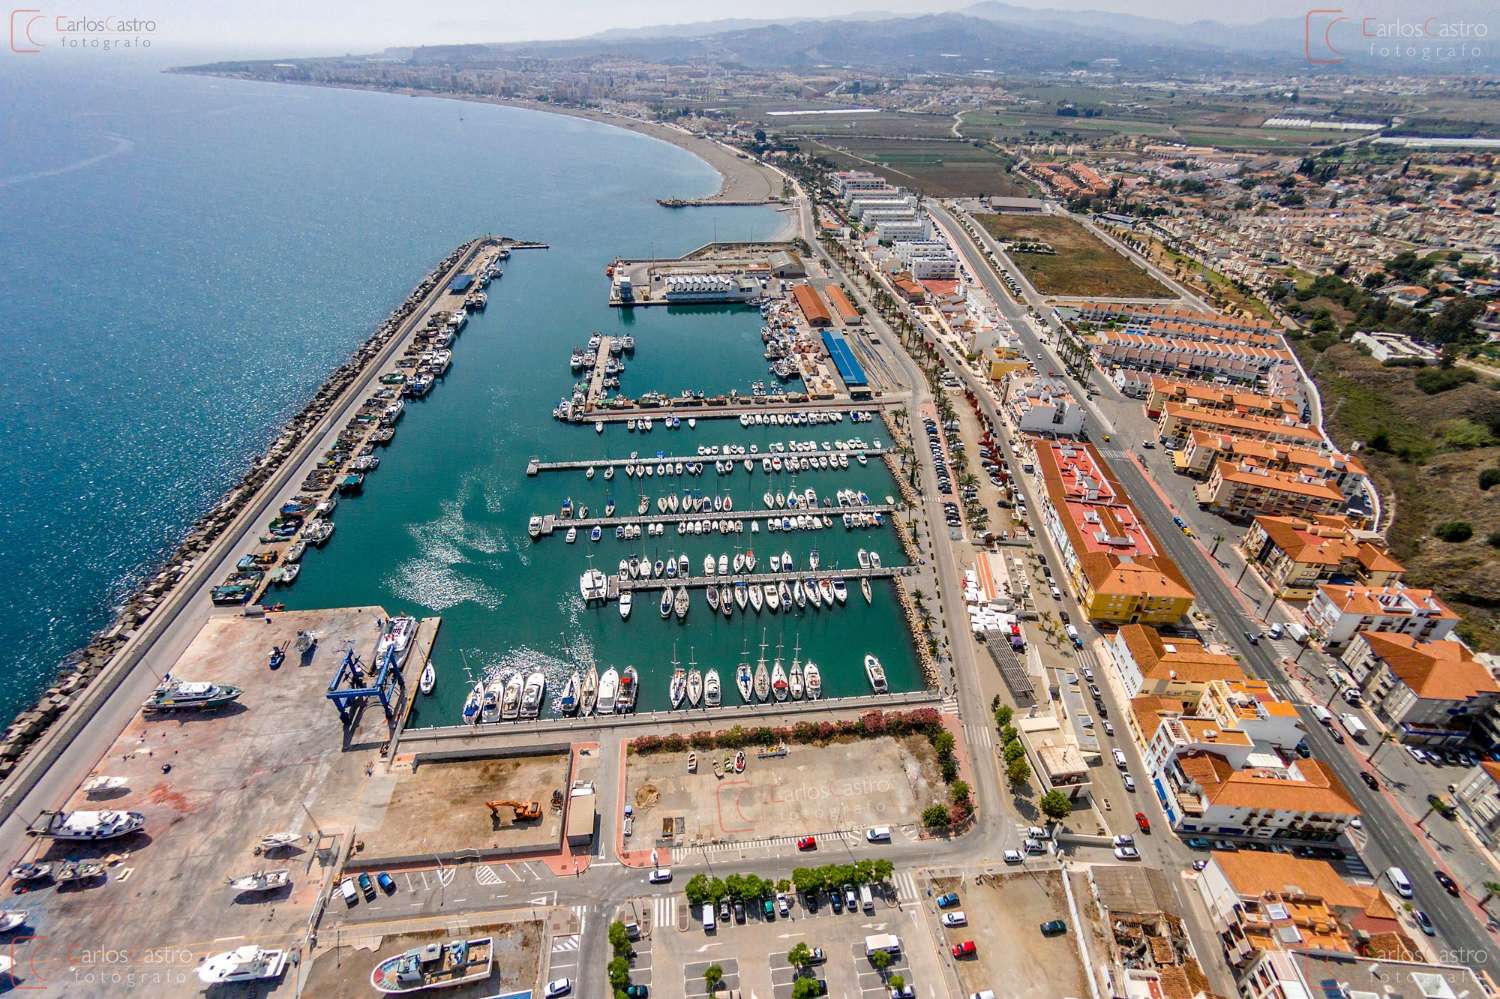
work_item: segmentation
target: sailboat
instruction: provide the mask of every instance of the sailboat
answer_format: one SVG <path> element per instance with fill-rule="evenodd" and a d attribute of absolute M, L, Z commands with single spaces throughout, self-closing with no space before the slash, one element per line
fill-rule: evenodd
<path fill-rule="evenodd" d="M 720 602 L 720 595 L 717 587 L 710 585 L 706 587 L 706 599 L 712 611 L 718 611 Z"/>
<path fill-rule="evenodd" d="M 873 600 L 872 588 L 868 577 L 862 577 L 860 581 L 860 590 L 867 604 L 871 604 Z"/>
<path fill-rule="evenodd" d="M 811 569 L 815 571 L 819 568 L 821 557 L 819 550 L 814 547 L 809 554 L 809 565 Z"/>
<path fill-rule="evenodd" d="M 679 586 L 676 591 L 674 599 L 674 609 L 678 620 L 684 620 L 689 609 L 689 595 L 686 586 Z"/>
<path fill-rule="evenodd" d="M 731 617 L 734 603 L 732 592 L 729 586 L 726 584 L 719 587 L 719 606 L 726 618 Z"/>
<path fill-rule="evenodd" d="M 690 652 L 690 666 L 687 676 L 687 699 L 690 707 L 696 707 L 701 703 L 703 692 L 703 678 L 701 670 L 697 668 Z"/>
<path fill-rule="evenodd" d="M 720 676 L 718 670 L 711 668 L 705 672 L 704 677 L 703 698 L 704 706 L 709 708 L 718 707 L 721 702 L 721 695 Z"/>
<path fill-rule="evenodd" d="M 636 702 L 639 683 L 639 675 L 637 669 L 633 666 L 628 666 L 620 679 L 619 693 L 616 698 L 616 707 L 618 712 L 628 712 L 633 710 Z"/>
<path fill-rule="evenodd" d="M 736 684 L 742 699 L 745 703 L 751 703 L 753 698 L 753 672 L 748 662 L 743 661 L 736 667 Z"/>
<path fill-rule="evenodd" d="M 575 670 L 570 676 L 566 683 L 560 699 L 560 710 L 565 715 L 573 715 L 578 712 L 580 705 L 580 699 L 581 677 L 579 672 Z"/>
<path fill-rule="evenodd" d="M 686 673 L 676 658 L 676 647 L 674 642 L 674 657 L 672 661 L 673 669 L 669 683 L 669 701 L 672 708 L 676 709 L 680 707 L 686 692 Z"/>
<path fill-rule="evenodd" d="M 748 588 L 746 582 L 740 581 L 735 584 L 733 594 L 733 598 L 736 605 L 743 612 L 748 604 Z"/>
<path fill-rule="evenodd" d="M 582 674 L 582 680 L 580 696 L 580 715 L 587 716 L 593 714 L 597 698 L 599 682 L 599 676 L 596 668 L 591 667 Z"/>
<path fill-rule="evenodd" d="M 758 585 L 749 585 L 747 589 L 749 601 L 754 611 L 760 612 L 764 603 L 764 597 L 762 588 Z"/>
<path fill-rule="evenodd" d="M 754 692 L 757 700 L 763 702 L 770 699 L 770 674 L 766 664 L 765 651 L 767 644 L 764 638 L 764 631 L 760 645 L 761 654 L 757 662 L 754 677 Z"/>
<path fill-rule="evenodd" d="M 659 607 L 660 614 L 663 619 L 670 618 L 672 613 L 673 595 L 673 589 L 669 586 L 663 589 Z"/>
<path fill-rule="evenodd" d="M 771 676 L 771 688 L 773 695 L 778 702 L 787 700 L 789 691 L 789 685 L 786 673 L 782 664 L 781 645 L 778 641 L 778 653 L 774 660 Z"/>
<path fill-rule="evenodd" d="M 789 673 L 789 692 L 791 699 L 800 700 L 804 693 L 804 684 L 802 666 L 800 662 L 800 638 L 794 646 L 794 654 Z"/>
<path fill-rule="evenodd" d="M 753 548 L 745 550 L 745 572 L 752 572 L 756 571 L 757 561 Z"/>

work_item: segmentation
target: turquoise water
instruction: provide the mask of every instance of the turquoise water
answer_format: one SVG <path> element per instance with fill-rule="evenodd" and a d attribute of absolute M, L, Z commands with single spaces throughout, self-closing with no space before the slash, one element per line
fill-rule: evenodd
<path fill-rule="evenodd" d="M 225 490 L 322 380 L 456 243 L 486 230 L 550 242 L 551 251 L 518 254 L 491 294 L 492 308 L 461 337 L 448 381 L 409 414 L 363 496 L 340 505 L 335 539 L 310 562 L 288 600 L 302 606 L 380 601 L 392 610 L 445 616 L 437 657 L 446 679 L 471 664 L 537 657 L 634 661 L 671 657 L 660 623 L 642 614 L 622 631 L 616 612 L 583 612 L 569 603 L 584 552 L 555 538 L 531 550 L 524 533 L 529 489 L 573 488 L 562 480 L 528 483 L 521 472 L 529 452 L 562 458 L 615 440 L 553 423 L 546 414 L 572 382 L 566 354 L 593 330 L 628 325 L 642 346 L 626 374 L 625 390 L 744 387 L 767 376 L 753 313 L 652 309 L 632 318 L 604 307 L 603 265 L 616 256 L 681 253 L 714 238 L 769 238 L 781 217 L 762 208 L 663 210 L 653 198 L 711 194 L 718 177 L 691 154 L 641 136 L 577 119 L 455 102 L 163 75 L 137 60 L 0 61 L 0 255 L 0 342 L 13 372 L 0 413 L 0 533 L 9 562 L 0 589 L 11 633 L 0 715 L 13 713 L 48 683 L 57 661 L 110 619 L 112 605 L 174 546 L 184 529 Z M 855 608 L 787 630 L 834 653 L 845 628 L 880 645 L 897 689 L 916 676 L 888 593 L 868 612 Z M 676 633 L 704 661 L 747 639 L 704 625 L 702 603 Z"/>

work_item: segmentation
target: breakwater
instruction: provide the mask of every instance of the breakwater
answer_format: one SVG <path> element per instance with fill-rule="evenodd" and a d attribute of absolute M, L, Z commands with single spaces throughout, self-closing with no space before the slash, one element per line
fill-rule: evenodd
<path fill-rule="evenodd" d="M 270 445 L 246 470 L 234 486 L 195 522 L 160 568 L 123 601 L 112 622 L 95 634 L 85 646 L 66 657 L 60 665 L 58 679 L 41 694 L 33 706 L 19 713 L 0 737 L 0 779 L 9 778 L 42 736 L 69 710 L 80 707 L 98 678 L 117 664 L 116 657 L 147 626 L 166 601 L 172 599 L 193 570 L 204 565 L 208 553 L 243 514 L 260 491 L 295 456 L 351 386 L 364 377 L 448 275 L 488 246 L 532 246 L 494 235 L 468 240 L 442 259 L 342 365 L 336 368 Z"/>

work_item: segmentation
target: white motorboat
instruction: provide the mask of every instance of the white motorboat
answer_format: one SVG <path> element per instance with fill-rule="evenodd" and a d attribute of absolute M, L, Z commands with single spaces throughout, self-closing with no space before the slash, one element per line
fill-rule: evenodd
<path fill-rule="evenodd" d="M 610 667 L 600 677 L 597 690 L 596 707 L 597 713 L 601 715 L 615 713 L 619 689 L 619 674 L 615 668 Z"/>
<path fill-rule="evenodd" d="M 717 564 L 717 571 L 719 575 L 727 575 L 729 567 L 729 559 L 727 554 L 721 554 L 718 559 Z"/>
<path fill-rule="evenodd" d="M 686 554 L 682 554 L 678 560 L 678 575 L 683 578 L 687 578 L 690 574 L 690 562 L 689 558 Z"/>
<path fill-rule="evenodd" d="M 841 606 L 846 603 L 848 595 L 846 580 L 841 576 L 837 576 L 832 579 L 831 584 L 833 596 Z"/>
<path fill-rule="evenodd" d="M 630 616 L 633 604 L 633 593 L 629 590 L 622 590 L 619 599 L 619 613 L 622 619 L 628 620 Z"/>
<path fill-rule="evenodd" d="M 805 689 L 807 699 L 811 700 L 820 698 L 822 693 L 821 682 L 821 672 L 814 662 L 809 661 L 803 666 Z"/>
<path fill-rule="evenodd" d="M 858 550 L 857 557 L 858 564 L 861 569 L 871 569 L 870 554 L 866 549 L 862 548 Z"/>
<path fill-rule="evenodd" d="M 546 689 L 546 677 L 541 671 L 534 671 L 527 677 L 523 691 L 521 705 L 520 718 L 533 719 L 539 716 Z"/>
<path fill-rule="evenodd" d="M 8 933 L 25 925 L 29 915 L 27 910 L 5 910 L 0 912 L 0 934 Z"/>
<path fill-rule="evenodd" d="M 809 567 L 815 571 L 819 568 L 821 559 L 820 553 L 817 548 L 813 548 L 809 554 Z"/>
<path fill-rule="evenodd" d="M 251 944 L 207 957 L 195 972 L 201 983 L 209 985 L 238 983 L 278 978 L 283 974 L 288 962 L 288 955 L 285 950 L 264 948 Z"/>
<path fill-rule="evenodd" d="M 705 576 L 711 576 L 715 574 L 717 564 L 712 554 L 704 555 L 703 564 L 703 571 Z"/>
<path fill-rule="evenodd" d="M 767 583 L 763 586 L 765 606 L 771 611 L 774 612 L 779 611 L 780 603 L 779 591 L 775 584 Z"/>
<path fill-rule="evenodd" d="M 587 716 L 593 714 L 597 699 L 599 683 L 599 676 L 596 668 L 591 667 L 582 673 L 582 679 L 580 695 L 580 715 Z"/>
<path fill-rule="evenodd" d="M 290 870 L 283 869 L 271 871 L 261 871 L 241 876 L 225 879 L 229 889 L 244 892 L 262 892 L 275 890 L 290 884 Z"/>
<path fill-rule="evenodd" d="M 29 827 L 28 832 L 64 841 L 97 841 L 118 838 L 138 832 L 144 828 L 145 818 L 142 813 L 122 810 L 76 810 L 70 811 L 42 812 L 36 821 Z"/>
<path fill-rule="evenodd" d="M 879 553 L 875 551 L 870 551 L 870 557 L 871 567 L 876 569 L 881 568 L 881 559 Z"/>
<path fill-rule="evenodd" d="M 501 705 L 501 719 L 506 720 L 514 720 L 518 718 L 520 713 L 522 696 L 524 692 L 525 681 L 519 671 L 513 671 L 508 674 L 505 680 Z"/>
<path fill-rule="evenodd" d="M 635 707 L 639 686 L 639 677 L 638 672 L 634 666 L 628 666 L 620 678 L 619 692 L 615 700 L 616 711 L 623 713 L 632 711 Z"/>
<path fill-rule="evenodd" d="M 793 558 L 789 551 L 784 551 L 781 558 L 783 571 L 791 572 L 793 566 Z"/>
<path fill-rule="evenodd" d="M 718 670 L 711 668 L 704 673 L 703 702 L 705 707 L 711 708 L 721 706 L 721 682 Z"/>
<path fill-rule="evenodd" d="M 888 684 L 884 669 L 877 657 L 872 654 L 867 654 L 864 658 L 864 664 L 869 682 L 874 693 L 881 694 L 888 692 Z"/>
<path fill-rule="evenodd" d="M 115 791 L 128 786 L 128 778 L 119 776 L 94 775 L 84 782 L 81 789 L 87 796 L 106 796 Z"/>

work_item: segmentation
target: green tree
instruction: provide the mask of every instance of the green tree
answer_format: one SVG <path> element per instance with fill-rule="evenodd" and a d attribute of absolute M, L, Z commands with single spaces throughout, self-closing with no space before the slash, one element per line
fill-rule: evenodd
<path fill-rule="evenodd" d="M 802 977 L 794 980 L 792 991 L 792 999 L 815 999 L 819 994 L 817 980 L 813 978 Z"/>
<path fill-rule="evenodd" d="M 940 758 L 947 758 L 952 756 L 955 746 L 955 739 L 952 733 L 946 730 L 941 730 L 931 740 L 934 748 Z"/>
<path fill-rule="evenodd" d="M 800 942 L 789 951 L 787 958 L 788 964 L 795 968 L 801 968 L 806 966 L 812 961 L 812 951 L 806 942 Z"/>
<path fill-rule="evenodd" d="M 962 780 L 956 780 L 950 786 L 949 790 L 951 800 L 956 802 L 969 800 L 971 793 L 971 789 L 968 783 Z"/>
<path fill-rule="evenodd" d="M 899 990 L 903 988 L 905 984 L 905 980 L 903 976 L 899 974 L 893 974 L 888 980 L 888 984 L 892 990 Z"/>
<path fill-rule="evenodd" d="M 613 988 L 622 989 L 629 984 L 629 964 L 627 959 L 623 957 L 615 957 L 609 963 L 607 968 L 609 982 Z"/>
<path fill-rule="evenodd" d="M 820 879 L 814 869 L 798 867 L 791 872 L 791 881 L 797 892 L 804 894 L 817 889 L 820 885 Z"/>
<path fill-rule="evenodd" d="M 1007 724 L 1001 727 L 999 734 L 1000 736 L 1000 741 L 1002 745 L 1018 740 L 1018 731 L 1014 725 Z"/>
<path fill-rule="evenodd" d="M 724 975 L 722 967 L 718 964 L 714 963 L 705 968 L 704 973 L 705 987 L 707 988 L 709 995 L 714 995 L 723 981 Z"/>
<path fill-rule="evenodd" d="M 874 879 L 877 883 L 886 884 L 890 882 L 894 872 L 894 866 L 892 862 L 884 859 L 873 861 L 873 867 Z"/>
<path fill-rule="evenodd" d="M 790 892 L 794 886 L 789 878 L 782 878 L 776 882 L 775 888 L 777 892 L 782 893 Z"/>
<path fill-rule="evenodd" d="M 708 875 L 700 873 L 693 876 L 687 883 L 684 890 L 685 896 L 690 905 L 697 906 L 702 904 L 709 899 L 709 889 L 710 879 Z"/>
<path fill-rule="evenodd" d="M 1039 800 L 1039 806 L 1044 815 L 1053 820 L 1060 820 L 1066 818 L 1072 812 L 1072 800 L 1062 792 L 1056 789 L 1047 791 Z"/>
<path fill-rule="evenodd" d="M 1019 789 L 1028 783 L 1031 772 L 1029 764 L 1024 758 L 1019 758 L 1009 762 L 1006 771 L 1008 780 L 1012 788 Z"/>
<path fill-rule="evenodd" d="M 872 966 L 884 977 L 885 972 L 893 962 L 893 957 L 888 951 L 882 950 L 878 950 L 869 956 L 869 960 Z"/>
<path fill-rule="evenodd" d="M 708 900 L 716 905 L 728 896 L 728 888 L 723 879 L 715 877 L 709 879 L 708 894 Z"/>
<path fill-rule="evenodd" d="M 1500 468 L 1486 468 L 1480 472 L 1479 479 L 1479 486 L 1482 491 L 1486 491 L 1495 486 L 1500 484 Z"/>
<path fill-rule="evenodd" d="M 922 820 L 925 827 L 929 829 L 937 829 L 948 825 L 948 809 L 940 804 L 933 804 L 926 807 L 922 813 Z"/>
<path fill-rule="evenodd" d="M 1025 755 L 1025 751 L 1019 740 L 1012 740 L 1004 744 L 1002 752 L 1003 757 L 1008 764 L 1016 760 L 1023 759 Z"/>

